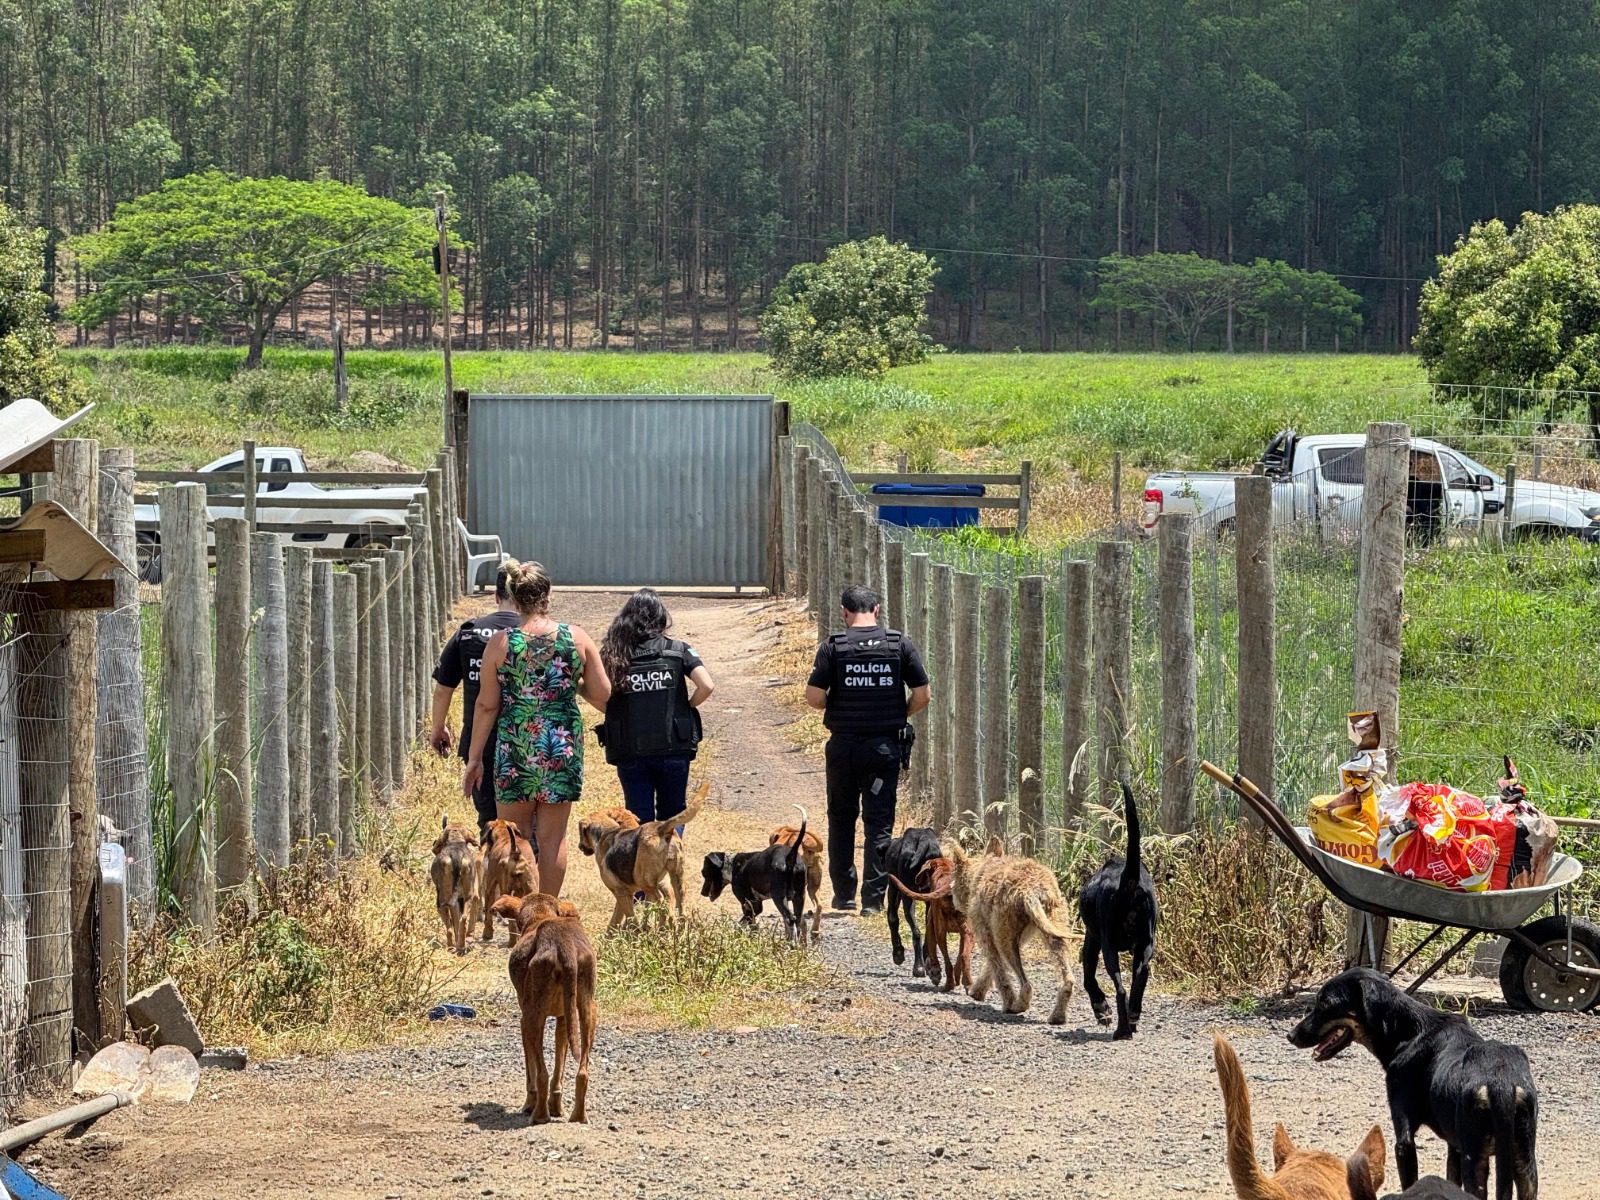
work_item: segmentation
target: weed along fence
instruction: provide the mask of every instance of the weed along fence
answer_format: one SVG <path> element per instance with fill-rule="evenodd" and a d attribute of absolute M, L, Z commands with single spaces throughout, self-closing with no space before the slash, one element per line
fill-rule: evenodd
<path fill-rule="evenodd" d="M 254 495 L 276 475 L 167 480 L 136 474 L 129 450 L 47 438 L 41 447 L 0 467 L 18 478 L 0 513 L 0 877 L 0 1118 L 22 1095 L 68 1084 L 74 1062 L 124 1034 L 126 987 L 126 895 L 135 918 L 149 927 L 161 909 L 182 914 L 203 938 L 213 930 L 219 907 L 300 852 L 347 856 L 356 851 L 363 810 L 403 784 L 409 753 L 429 716 L 431 669 L 454 603 L 468 588 L 460 540 L 454 452 L 406 481 L 415 485 L 380 538 L 343 564 L 274 525 L 270 493 Z M 160 589 L 139 595 L 139 533 L 155 533 L 160 547 Z M 136 488 L 160 483 L 147 498 L 160 509 L 154 530 L 140 530 Z M 318 483 L 366 482 L 323 474 Z M 242 515 L 221 515 L 231 501 Z"/>
<path fill-rule="evenodd" d="M 1490 601 L 1488 594 L 1451 595 L 1447 579 L 1493 577 L 1502 618 L 1544 611 L 1553 574 L 1572 571 L 1591 581 L 1597 551 L 1577 538 L 1501 543 L 1464 526 L 1456 536 L 1419 543 L 1415 526 L 1416 483 L 1407 466 L 1413 434 L 1403 425 L 1371 425 L 1356 469 L 1366 483 L 1359 519 L 1341 523 L 1285 512 L 1275 479 L 1241 475 L 1233 485 L 1237 513 L 1224 528 L 1190 515 L 1167 514 L 1151 536 L 1124 532 L 1044 556 L 1022 543 L 889 525 L 876 519 L 874 506 L 822 433 L 804 424 L 780 441 L 781 546 L 785 580 L 816 616 L 819 637 L 838 627 L 837 596 L 846 582 L 862 581 L 884 596 L 888 618 L 921 646 L 935 684 L 931 708 L 918 718 L 910 790 L 928 802 L 935 824 L 964 820 L 1048 853 L 1052 832 L 1078 825 L 1099 803 L 1120 810 L 1114 781 L 1127 768 L 1171 834 L 1234 816 L 1233 804 L 1196 775 L 1201 758 L 1236 764 L 1293 814 L 1332 785 L 1348 750 L 1344 715 L 1353 707 L 1378 709 L 1402 769 L 1492 789 L 1501 750 L 1552 763 L 1543 794 L 1560 809 L 1595 775 L 1593 738 L 1586 755 L 1565 754 L 1558 738 L 1600 725 L 1594 699 L 1563 682 L 1560 713 L 1542 707 L 1535 688 L 1505 689 L 1502 706 L 1485 702 L 1490 680 L 1506 677 L 1513 661 L 1547 663 L 1536 646 L 1462 627 Z M 1494 649 L 1483 662 L 1435 646 Z M 1400 705 L 1402 666 L 1416 699 Z M 1401 612 L 1408 572 L 1411 607 Z M 1441 590 L 1419 595 L 1422 579 Z M 1527 590 L 1528 604 L 1506 597 Z"/>

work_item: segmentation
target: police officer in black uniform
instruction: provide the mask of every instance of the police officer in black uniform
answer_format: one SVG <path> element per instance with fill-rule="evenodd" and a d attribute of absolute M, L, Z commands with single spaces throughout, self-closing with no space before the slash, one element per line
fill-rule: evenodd
<path fill-rule="evenodd" d="M 464 761 L 471 743 L 472 725 L 480 685 L 481 665 L 487 643 L 498 633 L 516 627 L 521 618 L 509 594 L 504 569 L 497 572 L 495 590 L 498 607 L 494 612 L 467 619 L 449 640 L 433 673 L 435 682 L 430 743 L 437 753 L 444 755 L 451 749 L 452 737 L 446 721 L 451 698 L 456 688 L 464 685 L 462 728 L 458 751 Z M 472 797 L 479 824 L 480 842 L 485 838 L 487 823 L 497 817 L 494 793 L 494 770 L 484 770 Z M 492 734 L 487 744 L 492 749 L 496 741 Z"/>
<path fill-rule="evenodd" d="M 857 881 L 853 852 L 858 815 L 864 827 L 864 867 L 861 879 L 862 912 L 882 911 L 888 884 L 882 861 L 895 823 L 896 796 L 903 746 L 909 745 L 908 717 L 927 707 L 930 696 L 929 681 L 917 649 L 903 633 L 881 626 L 879 597 L 868 588 L 853 585 L 842 592 L 841 605 L 846 630 L 832 635 L 819 647 L 806 692 L 807 704 L 824 712 L 824 724 L 831 734 L 825 751 L 828 807 L 828 853 L 834 909 L 854 909 Z"/>

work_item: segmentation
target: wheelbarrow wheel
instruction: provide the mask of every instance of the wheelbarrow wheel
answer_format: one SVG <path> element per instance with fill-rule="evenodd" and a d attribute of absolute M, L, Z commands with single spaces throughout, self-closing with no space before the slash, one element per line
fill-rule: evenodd
<path fill-rule="evenodd" d="M 1600 979 L 1557 970 L 1542 961 L 1522 945 L 1512 941 L 1507 944 L 1500 964 L 1499 979 L 1506 1002 L 1519 1009 L 1552 1012 L 1583 1012 L 1595 1007 L 1600 1001 Z M 1565 917 L 1548 916 L 1523 925 L 1519 932 L 1556 961 L 1568 961 L 1568 923 Z M 1600 927 L 1586 921 L 1574 919 L 1571 923 L 1571 963 L 1591 969 L 1600 969 Z"/>

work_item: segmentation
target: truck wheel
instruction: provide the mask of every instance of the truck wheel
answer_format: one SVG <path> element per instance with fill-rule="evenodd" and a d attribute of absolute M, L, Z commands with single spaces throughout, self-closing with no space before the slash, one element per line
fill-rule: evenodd
<path fill-rule="evenodd" d="M 1499 978 L 1503 993 L 1509 1005 L 1521 1009 L 1551 1012 L 1582 1012 L 1593 1008 L 1600 999 L 1600 979 L 1556 970 L 1543 962 L 1514 940 L 1506 946 L 1500 965 Z M 1556 961 L 1566 961 L 1568 942 L 1568 925 L 1565 917 L 1549 916 L 1525 924 L 1519 931 Z M 1586 921 L 1574 919 L 1571 924 L 1571 963 L 1591 969 L 1600 969 L 1600 928 Z"/>
<path fill-rule="evenodd" d="M 1579 531 L 1567 527 L 1542 523 L 1535 523 L 1516 527 L 1511 531 L 1513 540 L 1520 541 L 1546 542 L 1553 541 L 1570 536 L 1576 536 Z"/>
<path fill-rule="evenodd" d="M 137 536 L 136 554 L 139 580 L 154 584 L 160 584 L 162 577 L 162 570 L 159 535 L 152 532 L 139 532 Z"/>
<path fill-rule="evenodd" d="M 347 544 L 348 549 L 377 549 L 386 550 L 391 548 L 394 535 L 384 534 L 359 534 L 351 536 Z"/>

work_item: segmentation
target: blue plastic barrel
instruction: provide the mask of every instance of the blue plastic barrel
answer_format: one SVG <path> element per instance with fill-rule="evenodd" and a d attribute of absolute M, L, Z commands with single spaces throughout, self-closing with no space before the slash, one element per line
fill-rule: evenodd
<path fill-rule="evenodd" d="M 952 504 L 948 506 L 879 505 L 876 512 L 882 521 L 904 527 L 949 528 L 979 524 L 979 510 L 975 507 Z M 873 485 L 872 494 L 965 497 L 981 497 L 985 495 L 985 486 L 977 484 L 936 485 L 886 483 Z"/>

